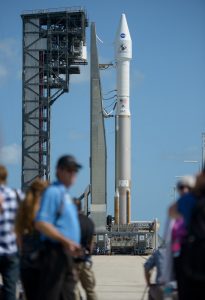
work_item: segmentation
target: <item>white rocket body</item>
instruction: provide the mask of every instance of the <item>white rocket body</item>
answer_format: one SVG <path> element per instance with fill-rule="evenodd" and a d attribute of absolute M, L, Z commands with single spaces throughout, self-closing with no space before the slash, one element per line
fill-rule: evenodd
<path fill-rule="evenodd" d="M 115 53 L 117 76 L 117 100 L 115 128 L 115 148 L 116 146 L 115 155 L 115 190 L 119 192 L 119 224 L 127 224 L 128 220 L 127 201 L 127 197 L 128 191 L 130 196 L 131 182 L 131 131 L 130 108 L 130 61 L 132 58 L 132 42 L 129 31 L 126 19 L 125 14 L 122 14 L 120 22 L 115 41 Z"/>

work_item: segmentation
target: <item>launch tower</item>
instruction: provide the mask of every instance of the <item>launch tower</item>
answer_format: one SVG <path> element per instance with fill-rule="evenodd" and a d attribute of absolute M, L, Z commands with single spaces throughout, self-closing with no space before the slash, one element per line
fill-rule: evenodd
<path fill-rule="evenodd" d="M 22 189 L 25 190 L 30 183 L 37 177 L 47 180 L 50 180 L 50 112 L 51 106 L 61 95 L 69 90 L 69 76 L 72 74 L 80 74 L 80 69 L 78 65 L 87 64 L 86 51 L 86 43 L 85 32 L 88 22 L 85 11 L 79 7 L 65 9 L 26 11 L 21 15 L 23 23 L 23 54 L 22 93 L 23 100 L 22 111 Z"/>

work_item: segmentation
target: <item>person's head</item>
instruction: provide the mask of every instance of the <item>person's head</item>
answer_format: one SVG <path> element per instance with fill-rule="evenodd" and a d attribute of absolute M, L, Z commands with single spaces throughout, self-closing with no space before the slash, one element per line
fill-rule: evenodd
<path fill-rule="evenodd" d="M 5 184 L 7 180 L 8 172 L 7 174 L 7 169 L 2 165 L 0 165 L 0 184 Z"/>
<path fill-rule="evenodd" d="M 30 196 L 31 194 L 34 201 L 40 200 L 39 199 L 41 196 L 43 192 L 48 185 L 48 182 L 46 181 L 44 181 L 39 178 L 38 178 L 34 180 L 28 188 L 26 192 L 26 199 L 31 197 Z"/>
<path fill-rule="evenodd" d="M 181 177 L 177 183 L 177 190 L 180 196 L 184 195 L 185 194 L 190 192 L 195 187 L 196 179 L 195 177 L 190 175 L 186 175 L 186 176 Z"/>
<path fill-rule="evenodd" d="M 77 173 L 82 166 L 77 162 L 74 156 L 70 155 L 66 155 L 61 157 L 60 157 L 57 163 L 56 171 L 56 175 L 59 181 L 60 181 L 67 187 L 71 186 L 75 181 Z"/>
<path fill-rule="evenodd" d="M 16 232 L 20 235 L 24 233 L 26 232 L 24 231 L 31 232 L 34 228 L 34 221 L 36 213 L 39 208 L 39 207 L 41 196 L 43 192 L 46 188 L 48 186 L 48 182 L 47 181 L 43 181 L 39 179 L 35 179 L 28 188 L 26 192 L 25 198 L 22 202 L 19 208 L 16 219 Z"/>

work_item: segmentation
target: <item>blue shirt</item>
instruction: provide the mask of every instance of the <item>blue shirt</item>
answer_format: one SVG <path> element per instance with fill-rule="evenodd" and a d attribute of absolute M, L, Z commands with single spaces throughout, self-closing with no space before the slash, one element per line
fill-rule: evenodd
<path fill-rule="evenodd" d="M 37 214 L 36 221 L 41 221 L 49 223 L 54 225 L 57 230 L 65 237 L 79 244 L 80 242 L 80 228 L 77 209 L 70 196 L 67 189 L 64 185 L 59 182 L 56 182 L 49 186 L 46 190 L 43 195 L 41 201 L 40 208 Z"/>
<path fill-rule="evenodd" d="M 177 209 L 179 213 L 183 216 L 186 227 L 187 226 L 189 225 L 191 218 L 193 209 L 195 205 L 196 201 L 195 196 L 191 193 L 187 193 L 178 199 L 177 204 Z"/>

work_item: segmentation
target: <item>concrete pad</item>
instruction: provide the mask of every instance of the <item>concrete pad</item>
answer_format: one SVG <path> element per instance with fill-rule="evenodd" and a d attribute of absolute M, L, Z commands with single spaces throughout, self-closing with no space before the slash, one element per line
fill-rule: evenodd
<path fill-rule="evenodd" d="M 121 256 L 115 255 L 113 256 L 93 256 L 93 268 L 95 273 L 97 284 L 96 289 L 98 296 L 99 300 L 141 300 L 143 296 L 146 286 L 144 278 L 144 272 L 143 265 L 146 258 L 142 256 Z M 143 299 L 147 299 L 146 295 Z"/>

